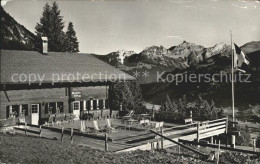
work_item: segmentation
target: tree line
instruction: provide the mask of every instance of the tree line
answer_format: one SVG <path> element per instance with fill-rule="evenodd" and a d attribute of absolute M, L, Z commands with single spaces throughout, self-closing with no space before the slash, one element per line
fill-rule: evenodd
<path fill-rule="evenodd" d="M 61 16 L 61 11 L 60 11 L 57 3 L 53 2 L 51 7 L 47 2 L 45 5 L 43 9 L 42 17 L 40 19 L 35 28 L 36 31 L 35 31 L 38 37 L 48 37 L 48 49 L 49 51 L 58 52 L 79 52 L 79 44 L 78 40 L 76 36 L 76 32 L 75 32 L 73 23 L 69 21 L 68 26 L 66 32 L 63 31 L 65 26 L 65 22 L 63 20 L 63 16 Z"/>
<path fill-rule="evenodd" d="M 203 121 L 208 120 L 212 120 L 223 117 L 224 113 L 222 108 L 218 108 L 215 106 L 215 102 L 212 100 L 210 104 L 208 101 L 203 99 L 200 95 L 198 95 L 198 99 L 194 102 L 188 102 L 186 97 L 185 95 L 181 98 L 177 100 L 171 99 L 168 94 L 165 102 L 161 107 L 159 111 L 155 114 L 155 118 L 156 120 L 160 120 L 168 122 L 183 122 L 185 118 L 186 119 L 191 117 L 196 120 Z"/>

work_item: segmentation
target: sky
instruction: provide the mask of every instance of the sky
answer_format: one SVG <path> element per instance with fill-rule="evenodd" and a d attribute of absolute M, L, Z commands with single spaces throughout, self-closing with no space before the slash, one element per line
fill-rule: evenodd
<path fill-rule="evenodd" d="M 230 45 L 230 29 L 232 29 L 233 39 L 239 46 L 251 41 L 260 41 L 260 0 L 192 0 L 91 0 L 60 0 L 57 1 L 66 25 L 72 20 L 79 42 L 79 52 L 88 53 L 105 54 L 119 50 L 132 50 L 138 53 L 147 47 L 155 45 L 169 48 L 177 45 L 185 41 L 183 40 L 208 47 L 214 46 L 216 44 L 222 42 Z M 39 22 L 44 6 L 46 2 L 51 3 L 54 1 L 48 0 L 2 0 L 1 4 L 7 12 L 17 20 L 17 22 L 23 25 L 32 32 L 35 32 L 36 23 Z"/>

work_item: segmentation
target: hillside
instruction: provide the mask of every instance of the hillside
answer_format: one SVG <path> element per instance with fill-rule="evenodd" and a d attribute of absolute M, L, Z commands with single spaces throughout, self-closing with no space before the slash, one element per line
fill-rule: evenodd
<path fill-rule="evenodd" d="M 181 148 L 180 150 L 181 154 L 178 153 L 178 147 L 174 147 L 162 150 L 144 151 L 139 150 L 125 153 L 114 153 L 110 151 L 108 152 L 92 149 L 86 146 L 74 144 L 66 143 L 61 143 L 60 141 L 50 140 L 35 137 L 20 135 L 19 134 L 13 135 L 4 134 L 0 133 L 1 142 L 0 140 L 1 147 L 0 152 L 0 163 L 24 163 L 29 164 L 40 163 L 44 164 L 51 163 L 66 163 L 70 164 L 81 163 L 87 163 L 91 164 L 97 163 L 101 164 L 114 163 L 120 164 L 131 163 L 145 163 L 149 164 L 168 163 L 196 163 L 201 164 L 214 163 L 214 161 L 210 161 L 206 159 L 202 159 L 195 154 L 188 150 Z M 226 164 L 231 163 L 259 163 L 259 157 L 252 155 L 230 152 L 226 151 L 221 153 L 220 158 L 220 163 Z M 210 153 L 213 149 L 200 147 L 199 151 Z"/>
<path fill-rule="evenodd" d="M 41 50 L 41 40 L 31 32 L 24 27 L 24 26 L 20 24 L 11 16 L 7 13 L 5 11 L 2 7 L 0 7 L 1 27 L 1 38 L 0 36 L 1 42 L 1 49 L 14 50 Z"/>

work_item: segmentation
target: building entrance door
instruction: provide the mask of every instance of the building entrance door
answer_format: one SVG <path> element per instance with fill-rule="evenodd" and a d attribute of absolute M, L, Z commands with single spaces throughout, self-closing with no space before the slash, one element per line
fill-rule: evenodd
<path fill-rule="evenodd" d="M 31 104 L 31 124 L 35 125 L 39 125 L 39 104 Z"/>
<path fill-rule="evenodd" d="M 80 115 L 80 101 L 74 101 L 73 104 L 73 113 L 76 117 L 76 119 L 79 119 Z"/>

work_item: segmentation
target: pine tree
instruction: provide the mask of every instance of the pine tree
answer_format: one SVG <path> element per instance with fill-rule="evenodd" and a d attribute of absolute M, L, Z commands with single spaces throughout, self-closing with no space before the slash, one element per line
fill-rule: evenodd
<path fill-rule="evenodd" d="M 40 37 L 44 36 L 48 37 L 48 50 L 50 51 L 59 52 L 63 52 L 67 50 L 68 45 L 67 41 L 66 36 L 63 30 L 64 26 L 64 23 L 63 18 L 60 13 L 60 11 L 56 2 L 54 2 L 51 7 L 47 2 L 43 9 L 42 18 L 41 16 L 40 21 L 41 22 L 37 23 L 36 28 L 35 26 L 37 36 Z"/>
<path fill-rule="evenodd" d="M 43 9 L 42 17 L 40 19 L 40 23 L 37 23 L 36 28 L 35 26 L 37 36 L 41 37 L 42 36 L 48 36 L 50 35 L 52 30 L 51 27 L 51 8 L 49 4 L 47 3 L 46 3 Z"/>
<path fill-rule="evenodd" d="M 52 30 L 53 30 L 51 36 L 52 34 L 52 45 L 50 45 L 50 47 L 53 51 L 62 52 L 66 51 L 66 46 L 67 48 L 66 41 L 66 37 L 64 31 L 63 33 L 64 24 L 63 20 L 63 16 L 60 15 L 60 11 L 56 2 L 54 2 L 52 8 L 51 12 L 51 16 Z"/>
<path fill-rule="evenodd" d="M 72 52 L 79 52 L 78 39 L 77 41 L 76 33 L 74 29 L 73 23 L 71 22 L 69 22 L 68 27 L 66 34 L 67 39 L 68 43 L 67 51 Z"/>
<path fill-rule="evenodd" d="M 121 102 L 123 106 L 123 110 L 127 111 L 132 110 L 134 110 L 136 114 L 137 113 L 146 113 L 145 108 L 143 104 L 143 100 L 139 86 L 134 82 L 117 82 L 112 84 L 109 90 L 109 96 L 111 97 L 110 102 L 110 107 L 114 109 L 119 109 L 119 106 Z"/>

